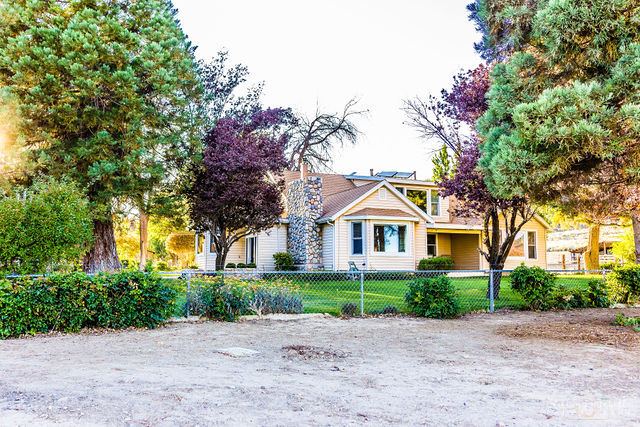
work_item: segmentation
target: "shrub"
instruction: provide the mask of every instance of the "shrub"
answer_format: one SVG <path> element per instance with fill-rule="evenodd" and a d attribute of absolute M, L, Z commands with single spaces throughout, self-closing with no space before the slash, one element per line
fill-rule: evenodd
<path fill-rule="evenodd" d="M 24 198 L 8 197 L 0 197 L 0 269 L 5 272 L 26 274 L 31 273 L 42 273 L 53 270 L 69 270 L 77 263 L 87 250 L 92 239 L 92 221 L 88 202 L 74 185 L 49 181 L 38 183 L 24 191 Z"/>
<path fill-rule="evenodd" d="M 456 298 L 455 290 L 450 279 L 445 276 L 437 276 L 439 277 L 417 279 L 410 283 L 408 292 L 406 294 L 405 299 L 413 313 L 419 316 L 434 318 L 451 318 L 456 316 L 459 312 L 460 308 L 459 303 Z"/>
<path fill-rule="evenodd" d="M 399 310 L 394 306 L 389 305 L 391 306 L 387 306 L 380 310 L 371 310 L 370 314 L 373 315 L 395 315 L 399 313 Z"/>
<path fill-rule="evenodd" d="M 611 262 L 601 263 L 600 265 L 600 269 L 607 270 L 612 270 L 618 266 L 619 264 L 613 261 L 609 261 Z"/>
<path fill-rule="evenodd" d="M 341 315 L 341 316 L 348 317 L 352 317 L 356 316 L 359 311 L 358 306 L 357 304 L 348 302 L 348 303 L 343 304 L 340 311 Z"/>
<path fill-rule="evenodd" d="M 248 266 L 244 263 L 238 263 L 237 266 L 237 268 L 242 269 L 240 268 L 245 268 Z"/>
<path fill-rule="evenodd" d="M 226 267 L 224 268 L 231 269 L 235 269 L 237 264 L 229 262 L 231 263 L 227 263 Z"/>
<path fill-rule="evenodd" d="M 177 291 L 168 281 L 155 274 L 148 274 L 138 271 L 127 271 L 114 274 L 104 273 L 92 276 L 81 273 L 62 274 L 39 278 L 22 277 L 15 279 L 0 279 L 0 338 L 14 337 L 24 334 L 46 333 L 50 331 L 73 332 L 86 327 L 107 327 L 111 328 L 140 327 L 155 327 L 174 314 Z"/>
<path fill-rule="evenodd" d="M 297 292 L 297 288 L 290 282 L 283 280 L 266 281 L 261 279 L 245 280 L 230 276 L 217 276 L 212 279 L 192 280 L 194 291 L 190 308 L 192 312 L 213 319 L 232 321 L 238 316 L 253 312 L 259 315 L 277 313 L 301 313 L 303 309 L 302 299 Z"/>
<path fill-rule="evenodd" d="M 611 300 L 615 302 L 628 303 L 630 299 L 634 299 L 640 297 L 640 265 L 634 264 L 630 264 L 623 266 L 619 266 L 607 275 L 607 285 Z"/>
<path fill-rule="evenodd" d="M 549 300 L 557 279 L 556 275 L 549 273 L 537 266 L 531 267 L 527 267 L 523 264 L 514 269 L 510 276 L 512 289 L 521 295 L 523 299 L 529 308 L 535 310 L 543 310 L 549 308 Z"/>
<path fill-rule="evenodd" d="M 181 266 L 187 265 L 192 259 L 195 249 L 196 238 L 194 232 L 179 232 L 177 233 L 173 233 L 168 236 L 165 244 L 168 251 L 176 255 L 180 262 Z"/>
<path fill-rule="evenodd" d="M 605 308 L 611 306 L 610 301 L 607 290 L 606 284 L 604 280 L 600 279 L 601 280 L 593 280 L 589 281 L 588 285 L 588 289 L 586 293 L 587 298 L 589 302 L 589 307 L 601 308 Z"/>
<path fill-rule="evenodd" d="M 273 257 L 275 262 L 275 269 L 279 271 L 288 271 L 295 270 L 294 261 L 292 255 L 288 253 L 284 252 L 273 253 Z"/>
<path fill-rule="evenodd" d="M 253 269 L 257 268 L 257 265 L 256 264 L 252 262 L 253 263 L 248 263 L 246 264 L 246 268 L 253 268 Z"/>
<path fill-rule="evenodd" d="M 167 262 L 163 261 L 161 261 L 157 263 L 157 270 L 160 271 L 170 271 L 170 269 Z"/>
<path fill-rule="evenodd" d="M 585 308 L 591 306 L 586 291 L 579 289 L 570 289 L 563 286 L 558 286 L 557 288 L 553 289 L 544 304 L 544 308 L 570 310 L 576 308 Z"/>
<path fill-rule="evenodd" d="M 448 257 L 434 257 L 432 258 L 420 259 L 418 266 L 418 271 L 425 271 L 448 270 L 453 270 L 453 259 Z"/>

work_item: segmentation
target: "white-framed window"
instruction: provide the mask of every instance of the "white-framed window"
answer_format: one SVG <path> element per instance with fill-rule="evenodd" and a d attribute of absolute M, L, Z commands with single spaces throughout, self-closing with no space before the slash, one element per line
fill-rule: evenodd
<path fill-rule="evenodd" d="M 407 253 L 408 246 L 407 237 L 407 226 L 398 224 L 374 224 L 373 247 L 373 251 L 377 253 L 392 254 L 403 254 Z"/>
<path fill-rule="evenodd" d="M 196 253 L 201 255 L 204 251 L 205 243 L 205 235 L 201 233 L 198 233 L 196 237 Z"/>
<path fill-rule="evenodd" d="M 214 254 L 212 253 L 216 253 L 215 247 L 214 240 L 211 234 L 208 235 L 209 239 L 209 253 Z"/>
<path fill-rule="evenodd" d="M 246 259 L 246 263 L 256 263 L 257 257 L 257 237 L 254 236 L 250 237 L 246 237 L 245 240 Z"/>
<path fill-rule="evenodd" d="M 351 222 L 351 255 L 362 255 L 364 247 L 364 237 L 363 222 Z"/>
<path fill-rule="evenodd" d="M 430 201 L 429 199 L 430 207 L 430 215 L 433 216 L 440 216 L 440 202 L 439 191 L 437 190 L 431 190 L 430 193 Z"/>
<path fill-rule="evenodd" d="M 378 196 L 379 200 L 387 200 L 387 189 L 385 188 L 380 188 L 378 191 Z"/>
<path fill-rule="evenodd" d="M 537 251 L 537 232 L 535 231 L 527 231 L 527 257 L 530 259 L 537 259 L 538 256 Z"/>
<path fill-rule="evenodd" d="M 429 258 L 438 256 L 437 255 L 437 238 L 436 234 L 428 234 L 427 237 L 427 257 Z"/>

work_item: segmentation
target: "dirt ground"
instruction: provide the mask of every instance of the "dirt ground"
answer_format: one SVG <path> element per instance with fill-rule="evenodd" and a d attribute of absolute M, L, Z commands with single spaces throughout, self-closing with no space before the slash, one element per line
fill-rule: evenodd
<path fill-rule="evenodd" d="M 628 310 L 586 310 L 558 313 L 522 312 L 468 315 L 456 320 L 431 320 L 408 318 L 339 319 L 327 317 L 299 317 L 294 320 L 255 320 L 238 323 L 176 323 L 154 330 L 130 330 L 42 336 L 0 342 L 0 425 L 56 424 L 73 425 L 179 425 L 242 424 L 271 425 L 417 424 L 498 425 L 572 425 L 587 419 L 591 425 L 640 423 L 640 347 L 633 331 L 622 327 L 619 339 L 601 338 L 618 312 L 639 316 L 639 309 Z M 595 329 L 583 332 L 591 320 L 595 319 Z"/>

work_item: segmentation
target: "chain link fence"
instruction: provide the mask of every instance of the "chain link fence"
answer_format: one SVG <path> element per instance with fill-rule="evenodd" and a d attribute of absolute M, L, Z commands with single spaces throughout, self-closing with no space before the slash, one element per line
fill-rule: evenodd
<path fill-rule="evenodd" d="M 181 272 L 183 316 L 201 314 L 202 299 L 206 298 L 205 291 L 209 286 L 249 286 L 265 293 L 264 298 L 276 298 L 293 312 L 316 313 L 327 313 L 335 315 L 362 315 L 406 313 L 410 311 L 406 299 L 411 283 L 440 276 L 448 277 L 455 290 L 455 296 L 459 303 L 462 312 L 489 311 L 524 308 L 525 304 L 519 294 L 512 290 L 509 276 L 512 270 L 496 271 L 481 270 L 431 271 L 277 271 L 270 272 L 245 270 L 219 272 L 190 270 Z M 606 278 L 607 270 L 580 271 L 548 270 L 558 276 L 556 285 L 571 289 L 587 289 L 590 281 Z M 283 287 L 287 289 L 287 296 L 279 292 Z M 264 289 L 276 290 L 276 295 L 269 291 Z M 254 307 L 254 311 L 259 311 L 261 307 Z M 176 278 L 175 272 L 171 278 Z"/>

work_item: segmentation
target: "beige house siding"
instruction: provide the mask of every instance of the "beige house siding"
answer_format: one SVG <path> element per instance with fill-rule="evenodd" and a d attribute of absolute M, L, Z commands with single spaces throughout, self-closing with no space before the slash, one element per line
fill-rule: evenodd
<path fill-rule="evenodd" d="M 354 262 L 358 268 L 363 268 L 363 263 L 366 269 L 387 270 L 413 270 L 420 259 L 426 256 L 426 221 L 420 217 L 419 222 L 396 220 L 363 220 L 364 230 L 364 252 L 362 256 L 351 254 L 351 221 L 343 218 L 364 208 L 399 209 L 406 213 L 408 217 L 419 218 L 418 214 L 390 191 L 386 189 L 386 200 L 380 199 L 379 189 L 347 211 L 344 215 L 335 222 L 336 232 L 335 252 L 336 256 L 336 269 L 345 270 L 349 268 L 349 261 Z M 383 223 L 406 225 L 408 249 L 406 254 L 396 256 L 374 253 L 372 247 L 374 224 Z"/>
<path fill-rule="evenodd" d="M 526 257 L 527 253 L 527 248 L 525 245 L 525 258 L 514 258 L 508 257 L 505 265 L 505 269 L 511 270 L 524 262 L 526 266 L 536 266 L 547 269 L 546 231 L 546 230 L 542 224 L 535 219 L 533 219 L 523 226 L 522 231 L 526 233 L 528 231 L 536 231 L 537 259 L 530 259 Z"/>
<path fill-rule="evenodd" d="M 275 261 L 273 257 L 274 253 L 287 251 L 287 233 L 286 226 L 282 225 L 279 225 L 268 230 L 261 232 L 257 235 L 257 267 L 262 270 L 275 270 Z"/>
<path fill-rule="evenodd" d="M 437 256 L 452 256 L 451 239 L 451 235 L 449 234 L 438 233 L 436 236 L 436 242 L 437 248 L 436 250 Z"/>
<path fill-rule="evenodd" d="M 205 233 L 205 239 L 204 254 L 196 254 L 195 261 L 199 268 L 205 270 L 215 270 L 216 254 L 215 252 L 210 252 L 210 247 L 211 237 L 209 233 Z M 245 263 L 245 248 L 244 239 L 241 239 L 232 245 L 228 254 L 226 261 L 226 263 Z"/>

